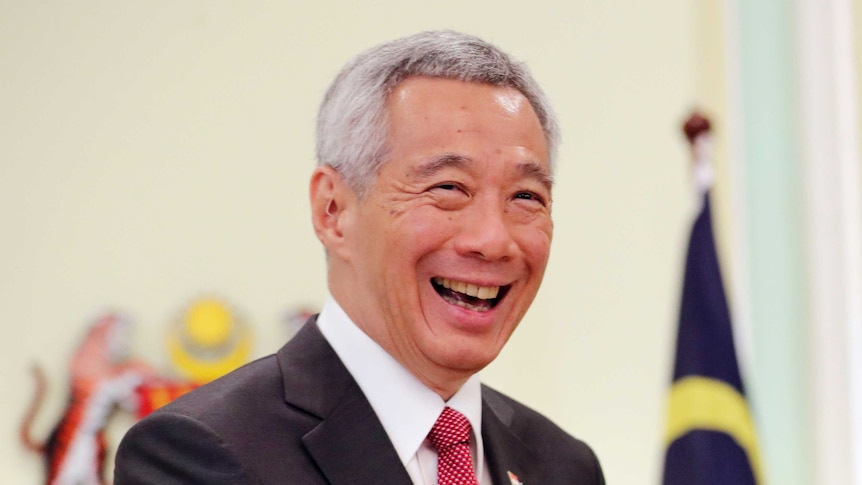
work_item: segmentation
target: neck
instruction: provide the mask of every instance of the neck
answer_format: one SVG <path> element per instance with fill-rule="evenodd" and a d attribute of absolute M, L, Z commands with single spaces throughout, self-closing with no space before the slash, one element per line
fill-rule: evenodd
<path fill-rule="evenodd" d="M 459 377 L 452 376 L 444 379 L 430 380 L 414 372 L 414 375 L 427 387 L 441 397 L 444 402 L 449 401 L 461 388 L 471 376 L 457 376 Z"/>

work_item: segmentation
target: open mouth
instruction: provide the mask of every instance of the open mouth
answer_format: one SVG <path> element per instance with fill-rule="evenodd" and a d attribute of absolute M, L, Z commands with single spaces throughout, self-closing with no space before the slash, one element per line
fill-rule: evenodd
<path fill-rule="evenodd" d="M 446 278 L 438 277 L 434 277 L 431 281 L 433 287 L 438 294 L 446 301 L 451 304 L 459 306 L 469 310 L 481 312 L 489 311 L 499 303 L 510 289 L 511 285 L 502 286 L 480 286 Z"/>

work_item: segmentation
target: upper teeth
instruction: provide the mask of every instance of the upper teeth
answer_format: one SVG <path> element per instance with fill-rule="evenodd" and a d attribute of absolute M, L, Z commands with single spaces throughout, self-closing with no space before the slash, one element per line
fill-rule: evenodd
<path fill-rule="evenodd" d="M 479 286 L 474 284 L 453 280 L 447 278 L 435 277 L 433 282 L 445 288 L 474 297 L 481 299 L 493 299 L 497 297 L 500 287 L 498 286 Z"/>

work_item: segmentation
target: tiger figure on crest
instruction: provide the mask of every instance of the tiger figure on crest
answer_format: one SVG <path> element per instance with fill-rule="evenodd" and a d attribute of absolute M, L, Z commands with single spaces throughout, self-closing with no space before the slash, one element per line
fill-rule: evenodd
<path fill-rule="evenodd" d="M 109 313 L 99 318 L 91 325 L 71 359 L 69 401 L 62 416 L 47 439 L 42 444 L 33 439 L 30 427 L 43 402 L 47 385 L 44 373 L 37 365 L 33 369 L 37 389 L 20 427 L 21 440 L 27 448 L 43 455 L 46 472 L 45 485 L 107 485 L 104 475 L 106 452 L 105 428 L 111 415 L 119 407 L 134 413 L 139 404 L 136 389 L 154 374 L 148 365 L 128 360 L 130 322 L 121 316 Z"/>

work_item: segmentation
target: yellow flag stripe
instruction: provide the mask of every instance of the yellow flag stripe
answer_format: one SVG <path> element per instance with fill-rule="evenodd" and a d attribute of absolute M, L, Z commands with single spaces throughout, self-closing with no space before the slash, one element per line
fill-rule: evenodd
<path fill-rule="evenodd" d="M 754 426 L 745 398 L 737 392 L 735 388 L 722 381 L 703 377 L 686 377 L 676 382 L 671 388 L 668 413 L 666 441 L 667 446 L 687 433 L 694 430 L 704 430 L 722 432 L 732 437 L 747 454 L 756 482 L 763 484 L 759 453 Z"/>

